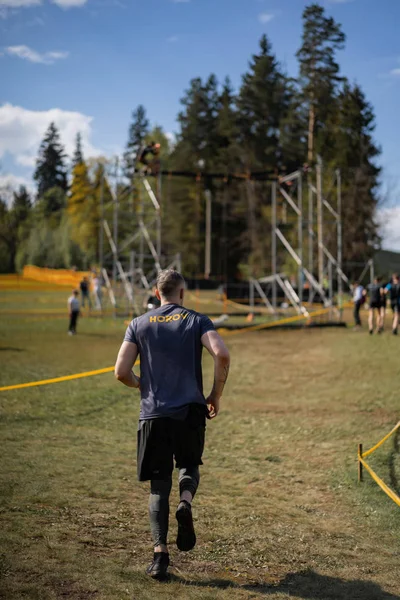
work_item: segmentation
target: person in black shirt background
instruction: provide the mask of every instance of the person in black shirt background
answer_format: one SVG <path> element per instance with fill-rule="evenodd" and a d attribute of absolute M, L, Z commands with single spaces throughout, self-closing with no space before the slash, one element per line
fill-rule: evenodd
<path fill-rule="evenodd" d="M 150 174 L 157 174 L 157 165 L 159 165 L 158 157 L 160 152 L 160 144 L 153 141 L 151 144 L 141 149 L 138 154 L 138 161 L 144 165 L 143 173 Z M 147 158 L 149 154 L 153 154 L 153 159 L 150 164 Z"/>
<path fill-rule="evenodd" d="M 400 281 L 399 277 L 396 272 L 392 277 L 391 282 L 386 286 L 384 291 L 386 296 L 388 294 L 390 298 L 391 308 L 393 312 L 393 316 L 392 333 L 397 336 L 398 328 L 399 317 L 400 295 Z"/>
<path fill-rule="evenodd" d="M 382 299 L 384 295 L 384 291 L 380 277 L 376 277 L 373 282 L 374 283 L 368 285 L 369 303 L 369 317 L 368 321 L 369 325 L 369 333 L 372 335 L 374 331 L 374 318 L 376 313 L 376 332 L 381 334 L 382 330 L 382 320 L 381 313 L 382 303 Z"/>
<path fill-rule="evenodd" d="M 87 300 L 88 301 L 89 309 L 91 309 L 91 303 L 89 289 L 89 282 L 87 277 L 84 277 L 80 283 L 80 287 L 82 302 L 82 307 L 85 307 L 85 300 Z"/>

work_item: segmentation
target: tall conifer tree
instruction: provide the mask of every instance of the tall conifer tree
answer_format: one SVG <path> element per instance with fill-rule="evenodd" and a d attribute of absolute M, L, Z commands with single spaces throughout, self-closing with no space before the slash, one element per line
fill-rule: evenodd
<path fill-rule="evenodd" d="M 60 141 L 59 133 L 54 123 L 51 123 L 39 148 L 39 155 L 36 162 L 36 168 L 33 176 L 37 184 L 38 197 L 43 197 L 46 192 L 53 188 L 59 188 L 64 192 L 68 190 L 67 175 L 67 170 L 65 164 L 65 154 L 64 149 Z"/>
<path fill-rule="evenodd" d="M 143 105 L 139 105 L 132 114 L 132 122 L 129 128 L 128 139 L 126 146 L 126 150 L 124 154 L 124 173 L 127 178 L 132 179 L 134 172 L 137 156 L 141 146 L 142 146 L 149 131 L 149 121 L 146 115 L 146 111 Z"/>
<path fill-rule="evenodd" d="M 302 44 L 297 54 L 300 64 L 300 74 L 303 94 L 308 106 L 308 149 L 307 160 L 311 164 L 316 157 L 316 152 L 320 152 L 325 142 L 323 134 L 318 141 L 318 135 L 322 133 L 329 114 L 332 109 L 332 102 L 334 98 L 337 85 L 340 80 L 339 73 L 340 68 L 336 58 L 336 52 L 344 48 L 345 36 L 340 26 L 333 18 L 326 15 L 324 7 L 315 2 L 306 7 L 303 13 L 303 27 Z"/>

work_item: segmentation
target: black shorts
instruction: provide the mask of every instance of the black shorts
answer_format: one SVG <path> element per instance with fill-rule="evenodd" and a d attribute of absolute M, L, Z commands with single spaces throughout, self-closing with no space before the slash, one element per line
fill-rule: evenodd
<path fill-rule="evenodd" d="M 199 404 L 191 404 L 187 416 L 184 420 L 168 418 L 159 418 L 139 421 L 139 426 L 137 436 L 137 472 L 139 482 L 153 479 L 166 479 L 172 474 L 174 457 L 177 468 L 185 468 L 202 465 L 202 454 L 204 449 L 207 406 Z"/>
<path fill-rule="evenodd" d="M 370 305 L 369 305 L 371 309 L 381 309 L 382 305 L 381 302 L 370 302 Z"/>
<path fill-rule="evenodd" d="M 399 303 L 395 301 L 396 302 L 391 302 L 391 308 L 394 314 L 395 313 L 399 312 Z"/>

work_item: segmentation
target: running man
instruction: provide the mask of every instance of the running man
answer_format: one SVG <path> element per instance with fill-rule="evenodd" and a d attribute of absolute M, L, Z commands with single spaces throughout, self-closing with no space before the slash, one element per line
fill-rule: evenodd
<path fill-rule="evenodd" d="M 146 572 L 155 579 L 166 579 L 169 562 L 167 539 L 169 520 L 169 498 L 172 484 L 173 458 L 179 471 L 179 484 L 180 500 L 176 513 L 178 523 L 177 548 L 182 551 L 190 551 L 196 544 L 191 505 L 199 484 L 199 473 L 204 445 L 206 418 L 214 419 L 219 413 L 221 396 L 228 376 L 230 360 L 227 348 L 208 317 L 183 307 L 185 288 L 185 282 L 181 274 L 171 269 L 158 273 L 156 294 L 162 305 L 133 320 L 128 327 L 116 362 L 115 377 L 128 387 L 139 388 L 141 393 L 141 401 L 138 431 L 137 464 L 139 482 L 150 480 L 149 516 L 154 546 L 153 560 Z M 214 359 L 214 384 L 210 395 L 205 399 L 203 393 L 201 360 L 203 345 Z M 140 378 L 133 373 L 132 367 L 140 355 Z"/>
<path fill-rule="evenodd" d="M 387 305 L 387 289 L 386 291 L 387 286 L 382 282 L 381 304 L 380 315 L 380 320 L 381 326 L 380 331 L 383 332 L 384 330 L 385 321 Z"/>
<path fill-rule="evenodd" d="M 376 311 L 376 333 L 382 333 L 381 309 L 382 303 L 383 289 L 380 277 L 376 277 L 373 282 L 374 283 L 368 285 L 369 301 L 369 332 L 371 336 L 374 332 L 374 317 Z"/>
<path fill-rule="evenodd" d="M 399 314 L 400 300 L 400 281 L 399 276 L 396 272 L 392 277 L 391 281 L 385 288 L 385 294 L 390 296 L 391 308 L 393 312 L 393 316 L 392 333 L 397 336 L 398 332 Z"/>

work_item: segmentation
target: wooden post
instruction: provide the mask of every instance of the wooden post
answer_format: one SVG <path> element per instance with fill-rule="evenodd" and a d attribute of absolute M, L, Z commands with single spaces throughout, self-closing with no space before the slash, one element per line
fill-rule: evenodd
<path fill-rule="evenodd" d="M 358 460 L 358 481 L 359 483 L 363 481 L 363 466 L 360 460 Z M 360 444 L 358 446 L 358 458 L 362 457 L 363 450 L 363 446 L 364 445 Z"/>

